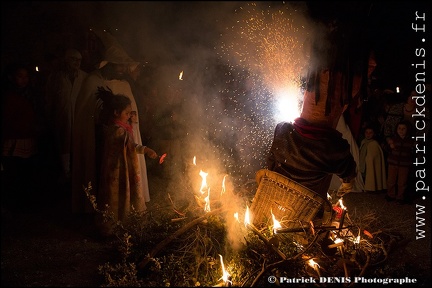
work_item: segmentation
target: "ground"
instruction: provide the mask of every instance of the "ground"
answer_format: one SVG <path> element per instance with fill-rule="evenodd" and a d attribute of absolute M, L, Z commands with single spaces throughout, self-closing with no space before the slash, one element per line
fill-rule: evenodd
<path fill-rule="evenodd" d="M 101 286 L 104 282 L 98 272 L 98 267 L 110 261 L 115 253 L 111 244 L 98 238 L 92 226 L 92 222 L 88 216 L 80 216 L 69 214 L 67 197 L 55 196 L 55 193 L 66 193 L 67 185 L 55 183 L 55 174 L 44 173 L 39 179 L 41 185 L 46 187 L 45 198 L 18 205 L 12 205 L 7 201 L 2 201 L 1 276 L 1 287 L 94 287 Z M 344 202 L 352 216 L 370 213 L 376 214 L 389 227 L 396 227 L 395 230 L 400 236 L 382 269 L 384 275 L 396 278 L 416 278 L 418 282 L 417 286 L 430 286 L 431 257 L 430 208 L 429 201 L 425 201 L 420 198 L 414 199 L 415 204 L 401 206 L 394 203 L 389 203 L 384 200 L 384 194 L 350 193 L 344 196 Z M 152 191 L 152 205 L 158 205 L 158 201 L 166 201 L 166 197 L 157 197 L 164 194 L 155 174 L 150 183 Z M 424 238 L 416 239 L 416 226 L 418 222 L 415 215 L 425 217 L 426 233 Z M 415 203 L 426 206 L 427 214 L 417 214 L 421 211 Z"/>

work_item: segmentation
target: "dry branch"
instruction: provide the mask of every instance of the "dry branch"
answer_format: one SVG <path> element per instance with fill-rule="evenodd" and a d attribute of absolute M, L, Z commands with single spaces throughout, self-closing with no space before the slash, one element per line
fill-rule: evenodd
<path fill-rule="evenodd" d="M 138 265 L 139 269 L 144 269 L 149 262 L 150 262 L 152 258 L 156 256 L 159 251 L 161 250 L 172 241 L 179 236 L 187 231 L 192 227 L 196 225 L 206 219 L 210 216 L 221 212 L 223 208 L 219 208 L 212 211 L 208 212 L 204 215 L 188 223 L 179 229 L 173 234 L 166 238 L 153 248 L 149 253 L 146 258 L 141 261 Z"/>
<path fill-rule="evenodd" d="M 269 241 L 253 224 L 248 224 L 248 226 L 266 245 L 268 247 L 277 254 L 284 260 L 288 259 L 287 258 L 286 255 L 275 246 L 271 243 Z"/>

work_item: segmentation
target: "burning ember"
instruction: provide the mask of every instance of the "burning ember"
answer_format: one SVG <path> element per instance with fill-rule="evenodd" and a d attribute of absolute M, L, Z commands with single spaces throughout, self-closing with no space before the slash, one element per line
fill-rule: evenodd
<path fill-rule="evenodd" d="M 167 153 L 164 153 L 164 154 L 160 156 L 159 163 L 160 164 L 162 164 L 163 163 L 165 158 L 167 155 Z"/>

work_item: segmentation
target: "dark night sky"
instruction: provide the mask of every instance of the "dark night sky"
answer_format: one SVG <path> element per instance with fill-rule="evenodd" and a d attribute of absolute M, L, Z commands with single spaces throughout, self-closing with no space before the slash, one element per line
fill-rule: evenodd
<path fill-rule="evenodd" d="M 73 46 L 85 53 L 86 45 L 86 36 L 90 28 L 110 30 L 133 58 L 149 66 L 157 67 L 166 85 L 181 90 L 188 105 L 184 117 L 198 127 L 192 129 L 200 140 L 192 141 L 191 154 L 201 150 L 205 156 L 219 157 L 216 162 L 236 172 L 254 173 L 257 167 L 262 167 L 263 156 L 272 137 L 275 121 L 286 120 L 294 114 L 286 111 L 293 106 L 282 102 L 284 96 L 277 93 L 279 88 L 287 88 L 294 78 L 303 73 L 306 45 L 310 39 L 320 40 L 322 23 L 336 20 L 342 28 L 351 28 L 354 34 L 367 39 L 367 46 L 375 50 L 378 66 L 375 73 L 381 87 L 393 89 L 397 86 L 407 87 L 412 84 L 415 74 L 411 68 L 416 48 L 426 47 L 431 52 L 428 38 L 426 44 L 421 42 L 421 34 L 413 31 L 410 24 L 415 20 L 415 10 L 426 14 L 430 20 L 430 9 L 426 2 L 409 1 L 387 2 L 337 1 L 287 2 L 276 1 L 264 2 L 203 1 L 183 2 L 159 1 L 87 1 L 68 2 L 46 1 L 2 1 L 2 71 L 9 62 L 16 60 L 25 60 L 39 67 L 42 72 L 48 71 L 48 62 L 53 57 L 62 55 L 63 49 Z M 231 71 L 220 71 L 216 60 L 229 62 Z M 282 119 L 277 120 L 277 110 L 281 106 L 283 111 Z M 184 69 L 185 81 L 178 81 L 178 74 Z M 241 78 L 249 72 L 253 77 Z M 210 140 L 208 144 L 202 141 L 203 137 Z M 85 70 L 91 71 L 93 66 L 88 65 Z M 297 97 L 289 90 L 291 98 Z M 197 148 L 198 141 L 202 147 Z"/>
<path fill-rule="evenodd" d="M 416 48 L 427 48 L 430 52 L 430 41 L 426 44 L 421 42 L 422 37 L 426 37 L 425 33 L 416 32 L 412 30 L 411 25 L 415 20 L 415 11 L 422 11 L 427 14 L 428 23 L 430 24 L 430 5 L 425 2 L 407 1 L 395 1 L 390 4 L 390 2 L 379 2 L 373 4 L 371 27 L 372 36 L 371 40 L 377 53 L 378 66 L 377 70 L 384 83 L 389 83 L 388 87 L 395 87 L 390 85 L 391 84 L 395 85 L 409 83 L 413 83 L 409 79 L 413 77 L 415 73 L 411 70 L 411 62 L 418 60 L 414 53 Z M 419 22 L 419 25 L 423 23 Z"/>
<path fill-rule="evenodd" d="M 59 47 L 68 43 L 79 47 L 83 45 L 83 32 L 90 27 L 97 27 L 113 29 L 120 29 L 124 46 L 138 47 L 136 41 L 138 30 L 141 38 L 146 38 L 145 55 L 134 55 L 149 60 L 157 58 L 163 61 L 165 52 L 172 52 L 170 57 L 177 52 L 172 50 L 176 45 L 181 46 L 200 41 L 200 45 L 212 42 L 223 29 L 223 24 L 228 22 L 234 10 L 247 2 L 202 1 L 198 2 L 177 2 L 163 1 L 159 2 L 97 1 L 60 2 L 54 1 L 11 1 L 2 3 L 2 65 L 14 58 L 29 58 L 33 61 L 42 61 L 48 55 L 58 53 Z M 421 44 L 418 35 L 411 28 L 415 11 L 430 12 L 429 5 L 422 1 L 365 2 L 359 1 L 324 1 L 308 2 L 309 14 L 315 19 L 328 20 L 336 17 L 343 23 L 360 26 L 361 31 L 367 31 L 372 46 L 376 53 L 380 65 L 377 71 L 385 82 L 392 85 L 399 81 L 405 81 L 407 71 L 414 49 Z M 265 2 L 275 6 L 283 2 Z"/>
<path fill-rule="evenodd" d="M 317 4 L 316 12 L 318 17 L 339 18 L 342 23 L 347 23 L 359 27 L 360 32 L 366 31 L 371 47 L 376 53 L 378 66 L 375 72 L 376 76 L 382 81 L 383 88 L 392 88 L 398 85 L 403 86 L 411 83 L 409 77 L 412 77 L 414 72 L 410 71 L 412 61 L 415 59 L 414 52 L 416 48 L 431 46 L 421 42 L 421 37 L 426 37 L 426 33 L 421 34 L 412 30 L 411 23 L 415 21 L 415 12 L 420 11 L 427 14 L 428 23 L 430 23 L 430 5 L 425 2 L 418 1 L 368 2 L 344 2 L 347 7 L 340 7 L 341 2 L 335 1 L 327 1 L 324 3 L 332 3 L 331 7 L 339 7 L 335 9 L 322 7 L 323 4 Z"/>

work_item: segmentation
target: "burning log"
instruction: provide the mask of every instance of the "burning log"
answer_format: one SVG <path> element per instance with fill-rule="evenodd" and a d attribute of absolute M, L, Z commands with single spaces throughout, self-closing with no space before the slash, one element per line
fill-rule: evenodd
<path fill-rule="evenodd" d="M 204 215 L 188 223 L 184 226 L 182 227 L 173 234 L 166 238 L 150 251 L 146 258 L 141 261 L 138 265 L 139 270 L 140 269 L 144 269 L 151 260 L 152 258 L 156 256 L 159 251 L 160 251 L 172 241 L 177 237 L 184 233 L 194 226 L 208 218 L 209 216 L 222 212 L 222 208 L 220 208 L 215 210 L 208 212 Z"/>

